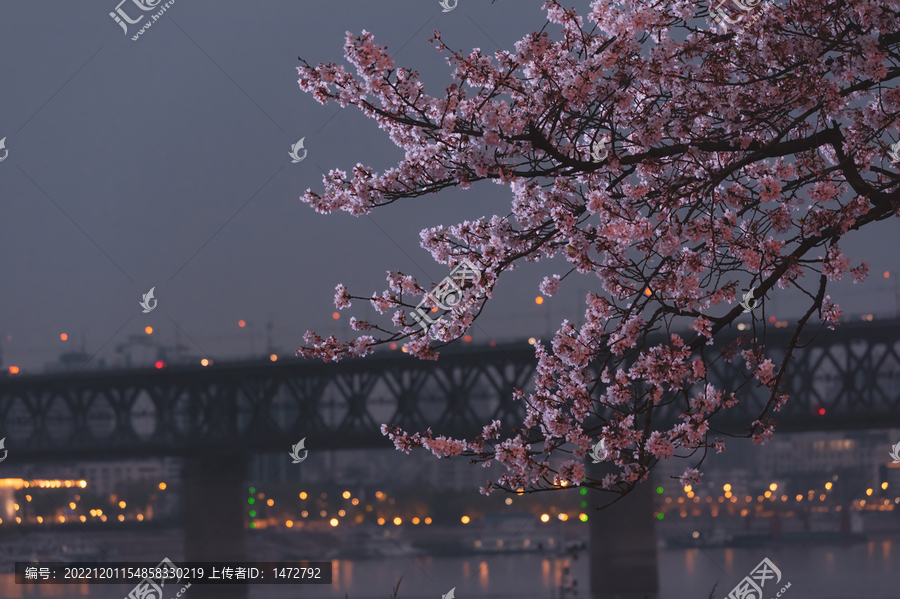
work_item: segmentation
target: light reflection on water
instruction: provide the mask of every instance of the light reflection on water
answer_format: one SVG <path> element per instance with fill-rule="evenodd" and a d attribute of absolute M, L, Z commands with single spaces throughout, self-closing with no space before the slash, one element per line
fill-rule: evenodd
<path fill-rule="evenodd" d="M 565 568 L 570 566 L 572 576 L 578 583 L 578 599 L 590 599 L 587 554 L 581 553 L 577 559 L 551 557 L 534 554 L 512 554 L 463 558 L 387 558 L 371 560 L 333 560 L 333 582 L 331 586 L 251 585 L 248 599 L 345 599 L 383 599 L 390 597 L 399 577 L 403 577 L 399 592 L 399 599 L 438 599 L 455 586 L 457 599 L 560 599 L 559 586 L 563 581 Z M 781 584 L 792 583 L 783 599 L 896 599 L 898 561 L 889 541 L 874 541 L 848 547 L 838 545 L 798 547 L 669 550 L 660 552 L 660 599 L 705 599 L 716 583 L 715 597 L 723 597 L 766 556 L 783 572 Z M 26 599 L 42 597 L 120 599 L 126 596 L 133 586 L 88 585 L 25 587 L 14 584 L 13 575 L 0 575 L 0 596 L 4 599 Z M 183 599 L 190 599 L 189 589 Z M 167 593 L 163 599 L 173 599 Z"/>

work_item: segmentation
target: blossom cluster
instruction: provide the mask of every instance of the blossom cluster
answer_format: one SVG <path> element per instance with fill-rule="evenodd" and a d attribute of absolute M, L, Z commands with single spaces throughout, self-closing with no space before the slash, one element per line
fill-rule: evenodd
<path fill-rule="evenodd" d="M 785 404 L 783 366 L 766 355 L 765 332 L 720 348 L 716 337 L 743 314 L 739 295 L 752 288 L 761 304 L 780 289 L 800 288 L 810 297 L 810 311 L 797 322 L 794 344 L 816 310 L 824 327 L 837 324 L 841 311 L 824 289 L 849 272 L 855 283 L 865 280 L 868 264 L 853 266 L 840 247 L 842 237 L 898 213 L 900 176 L 887 153 L 900 128 L 900 1 L 850 0 L 837 4 L 803 0 L 772 4 L 739 30 L 722 32 L 697 3 L 684 1 L 593 0 L 585 17 L 553 0 L 545 0 L 546 18 L 559 30 L 528 33 L 509 51 L 461 53 L 450 49 L 437 31 L 431 41 L 447 56 L 455 81 L 441 96 L 429 95 L 416 72 L 398 66 L 369 31 L 346 35 L 345 56 L 356 74 L 335 63 L 299 66 L 299 86 L 319 102 L 354 106 L 376 122 L 406 154 L 397 166 L 380 173 L 363 164 L 327 172 L 321 193 L 308 189 L 301 199 L 321 214 L 340 210 L 361 216 L 378 207 L 455 187 L 465 190 L 487 181 L 510 188 L 511 213 L 422 230 L 421 246 L 443 265 L 469 260 L 484 273 L 465 298 L 490 297 L 502 274 L 520 265 L 564 258 L 568 270 L 546 275 L 539 292 L 552 297 L 574 276 L 586 276 L 596 286 L 585 298 L 584 325 L 564 321 L 548 346 L 536 343 L 537 370 L 530 393 L 518 388 L 513 398 L 523 404 L 523 425 L 511 432 L 492 422 L 472 441 L 383 426 L 399 451 L 422 447 L 441 457 L 468 455 L 485 464 L 500 463 L 506 471 L 481 491 L 561 488 L 571 483 L 622 493 L 647 476 L 655 462 L 725 450 L 724 440 L 709 437 L 711 418 L 742 400 L 741 391 L 716 388 L 707 378 L 711 361 L 744 358 L 748 382 L 761 386 L 772 397 L 748 426 L 748 436 L 760 444 L 771 438 L 775 425 L 770 416 Z M 336 288 L 335 306 L 346 310 L 354 299 L 368 299 L 380 314 L 395 307 L 390 329 L 357 321 L 356 330 L 378 329 L 385 337 L 366 335 L 347 343 L 309 333 L 301 355 L 328 360 L 368 353 L 376 344 L 403 340 L 410 355 L 435 360 L 431 339 L 447 342 L 462 335 L 477 318 L 482 302 L 466 301 L 423 332 L 405 319 L 412 297 L 427 293 L 410 276 L 389 272 L 390 288 L 381 295 L 354 298 L 342 284 Z M 588 477 L 582 461 L 592 445 L 602 440 L 617 470 L 597 480 Z M 679 423 L 666 429 L 651 419 L 654 408 L 681 405 Z M 696 485 L 702 475 L 696 462 L 679 480 Z M 607 153 L 597 162 L 591 148 L 602 138 Z M 649 341 L 656 332 L 667 332 L 664 342 Z"/>

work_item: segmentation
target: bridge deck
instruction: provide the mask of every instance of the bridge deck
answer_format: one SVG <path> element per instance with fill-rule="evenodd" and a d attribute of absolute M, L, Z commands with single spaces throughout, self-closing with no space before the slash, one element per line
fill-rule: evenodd
<path fill-rule="evenodd" d="M 122 458 L 283 451 L 305 436 L 307 448 L 332 449 L 390 447 L 379 431 L 380 423 L 396 424 L 413 431 L 431 427 L 436 433 L 472 438 L 492 418 L 511 428 L 521 424 L 522 405 L 511 400 L 513 387 L 530 390 L 535 365 L 534 348 L 523 343 L 486 347 L 445 349 L 437 362 L 421 361 L 397 351 L 331 364 L 292 359 L 267 362 L 217 363 L 208 367 L 197 366 L 95 371 L 0 378 L 0 437 L 19 460 Z M 900 320 L 844 325 L 833 331 L 823 330 L 804 350 L 798 350 L 788 372 L 789 403 L 776 416 L 779 431 L 843 430 L 900 426 Z M 737 432 L 752 421 L 768 396 L 752 383 L 742 390 L 739 405 L 716 416 L 715 428 Z M 748 375 L 742 360 L 714 365 L 711 378 L 718 387 L 735 388 Z M 769 329 L 769 348 L 785 347 L 792 330 Z M 661 415 L 673 422 L 677 411 L 674 405 Z"/>

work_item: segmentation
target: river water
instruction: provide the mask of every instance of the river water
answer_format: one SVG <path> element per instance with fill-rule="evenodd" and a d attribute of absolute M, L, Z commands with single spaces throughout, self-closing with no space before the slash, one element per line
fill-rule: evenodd
<path fill-rule="evenodd" d="M 249 599 L 345 599 L 387 599 L 401 575 L 399 599 L 437 599 L 454 587 L 456 599 L 568 599 L 574 597 L 569 591 L 562 598 L 559 589 L 563 581 L 563 569 L 568 565 L 577 584 L 578 599 L 590 599 L 587 556 L 583 553 L 578 559 L 549 557 L 532 554 L 498 555 L 492 558 L 446 558 L 430 557 L 357 560 L 333 560 L 333 584 L 329 586 L 255 585 L 250 587 Z M 763 599 L 771 599 L 788 581 L 791 587 L 781 595 L 783 599 L 896 599 L 900 596 L 900 558 L 892 541 L 877 541 L 845 547 L 840 546 L 774 547 L 770 549 L 715 549 L 665 550 L 660 552 L 660 599 L 707 599 L 714 584 L 718 583 L 714 597 L 721 599 L 766 556 L 781 570 L 782 578 L 777 587 L 772 581 L 766 584 Z M 11 599 L 38 597 L 121 599 L 127 595 L 131 587 L 106 585 L 22 587 L 14 584 L 11 574 L 0 577 L 0 597 Z M 189 588 L 182 599 L 191 599 Z"/>

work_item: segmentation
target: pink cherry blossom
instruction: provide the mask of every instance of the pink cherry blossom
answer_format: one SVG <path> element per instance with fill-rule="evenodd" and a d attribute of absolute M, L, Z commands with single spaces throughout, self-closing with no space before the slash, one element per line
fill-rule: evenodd
<path fill-rule="evenodd" d="M 354 331 L 378 331 L 346 342 L 308 332 L 297 355 L 329 361 L 369 354 L 380 344 L 399 341 L 411 356 L 436 361 L 439 348 L 465 335 L 512 269 L 538 272 L 540 293 L 553 297 L 570 275 L 588 287 L 583 314 L 564 321 L 548 343 L 535 343 L 536 372 L 529 391 L 512 391 L 525 416 L 513 429 L 494 421 L 471 441 L 384 425 L 381 430 L 401 452 L 424 448 L 441 458 L 464 456 L 483 466 L 499 463 L 505 471 L 481 487 L 481 493 L 566 489 L 578 485 L 615 494 L 629 493 L 658 460 L 689 460 L 680 484 L 700 484 L 702 456 L 710 449 L 725 451 L 725 441 L 709 437 L 718 417 L 746 399 L 751 385 L 764 385 L 772 400 L 748 418 L 746 436 L 761 445 L 773 437 L 777 414 L 788 402 L 783 374 L 794 345 L 776 362 L 766 341 L 765 304 L 788 288 L 799 288 L 823 323 L 798 319 L 791 344 L 804 345 L 821 325 L 832 329 L 842 314 L 825 289 L 849 272 L 854 282 L 863 282 L 870 266 L 842 253 L 840 242 L 868 225 L 900 215 L 900 174 L 887 152 L 900 132 L 900 17 L 896 0 L 848 0 L 826 11 L 814 0 L 759 4 L 749 17 L 723 29 L 694 3 L 594 0 L 581 13 L 552 0 L 541 6 L 550 25 L 495 53 L 457 51 L 436 32 L 430 41 L 446 58 L 453 82 L 442 90 L 427 87 L 416 72 L 398 65 L 370 31 L 345 34 L 345 64 L 300 62 L 298 85 L 319 103 L 353 107 L 376 123 L 402 152 L 403 159 L 382 171 L 358 162 L 350 171 L 333 168 L 299 199 L 321 214 L 343 211 L 359 216 L 398 201 L 413 211 L 419 197 L 454 187 L 462 223 L 432 226 L 420 231 L 420 246 L 449 271 L 468 260 L 481 275 L 464 283 L 459 304 L 427 315 L 437 320 L 426 333 L 411 317 L 422 298 L 428 311 L 437 306 L 427 294 L 439 281 L 422 282 L 399 272 L 387 272 L 387 291 L 353 296 L 343 284 L 335 287 L 334 306 L 345 310 L 353 300 L 369 301 L 385 322 L 350 321 Z M 718 389 L 708 378 L 713 360 L 736 361 L 749 385 Z M 488 218 L 476 192 L 489 182 L 509 189 L 510 208 Z M 602 440 L 615 471 L 588 478 L 583 459 Z M 738 318 L 749 318 L 752 332 L 723 344 L 722 333 L 736 328 Z M 675 401 L 679 411 L 676 424 L 663 425 L 655 414 Z M 745 315 L 740 298 L 751 287 L 762 308 Z M 591 145 L 603 139 L 606 157 L 595 162 Z"/>

